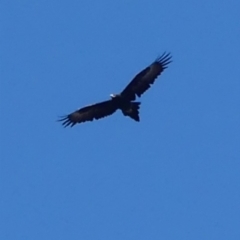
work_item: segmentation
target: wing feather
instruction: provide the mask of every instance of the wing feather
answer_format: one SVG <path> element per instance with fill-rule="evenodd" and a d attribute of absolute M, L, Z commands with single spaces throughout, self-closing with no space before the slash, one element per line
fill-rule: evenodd
<path fill-rule="evenodd" d="M 133 79 L 122 92 L 121 95 L 127 98 L 132 101 L 136 99 L 136 95 L 139 97 L 148 89 L 150 88 L 151 84 L 153 84 L 158 76 L 167 68 L 169 63 L 171 63 L 171 57 L 170 53 L 164 53 L 159 57 L 149 66 L 136 75 Z"/>
<path fill-rule="evenodd" d="M 116 105 L 112 100 L 108 100 L 108 101 L 101 102 L 96 104 L 87 106 L 76 111 L 68 115 L 62 117 L 57 121 L 62 121 L 62 123 L 64 127 L 71 126 L 71 127 L 78 123 L 80 123 L 88 121 L 93 121 L 94 119 L 98 119 L 103 118 L 112 114 L 117 110 L 117 106 Z"/>

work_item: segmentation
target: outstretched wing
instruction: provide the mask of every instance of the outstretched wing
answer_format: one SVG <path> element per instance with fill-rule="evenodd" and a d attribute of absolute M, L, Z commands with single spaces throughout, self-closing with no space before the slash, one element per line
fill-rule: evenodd
<path fill-rule="evenodd" d="M 156 79 L 168 66 L 168 65 L 171 61 L 171 57 L 170 53 L 164 53 L 158 58 L 149 66 L 136 75 L 134 78 L 122 92 L 121 95 L 125 97 L 130 100 L 135 100 L 136 96 L 136 94 L 139 98 L 146 90 L 150 88 L 151 84 L 153 84 Z"/>
<path fill-rule="evenodd" d="M 98 119 L 103 118 L 112 114 L 117 110 L 117 107 L 115 103 L 111 100 L 107 101 L 106 101 L 99 103 L 93 105 L 87 106 L 76 111 L 68 115 L 64 116 L 57 121 L 61 121 L 65 128 L 66 127 L 70 125 L 71 127 L 78 123 L 81 123 L 87 121 L 93 121 L 94 119 Z"/>

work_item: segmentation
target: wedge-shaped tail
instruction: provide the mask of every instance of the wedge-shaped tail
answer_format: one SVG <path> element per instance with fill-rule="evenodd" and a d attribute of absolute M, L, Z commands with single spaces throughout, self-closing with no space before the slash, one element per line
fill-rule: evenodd
<path fill-rule="evenodd" d="M 123 114 L 126 116 L 128 116 L 138 122 L 140 121 L 139 114 L 140 102 L 131 102 L 129 107 L 125 109 L 122 109 Z"/>

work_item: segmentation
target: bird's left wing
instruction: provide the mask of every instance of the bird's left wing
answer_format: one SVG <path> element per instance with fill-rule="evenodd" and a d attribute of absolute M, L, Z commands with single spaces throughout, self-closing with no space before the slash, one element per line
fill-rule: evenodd
<path fill-rule="evenodd" d="M 163 53 L 160 57 L 156 59 L 153 63 L 136 75 L 133 79 L 122 92 L 121 95 L 132 101 L 133 100 L 135 100 L 136 96 L 136 94 L 139 98 L 146 90 L 150 88 L 151 84 L 153 84 L 156 79 L 168 66 L 168 65 L 171 61 L 171 57 L 170 53 Z"/>
<path fill-rule="evenodd" d="M 57 121 L 61 121 L 65 128 L 66 127 L 70 125 L 71 127 L 78 123 L 81 123 L 87 121 L 92 121 L 95 119 L 99 119 L 110 115 L 114 113 L 117 109 L 116 105 L 115 104 L 112 100 L 108 100 L 110 101 L 106 101 L 102 102 L 92 105 L 84 107 L 68 115 L 64 116 Z"/>

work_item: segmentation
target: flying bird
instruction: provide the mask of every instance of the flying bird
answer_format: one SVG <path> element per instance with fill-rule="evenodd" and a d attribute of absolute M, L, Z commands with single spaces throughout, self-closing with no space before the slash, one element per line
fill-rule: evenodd
<path fill-rule="evenodd" d="M 167 68 L 169 63 L 171 63 L 171 57 L 170 53 L 164 53 L 159 57 L 151 64 L 135 76 L 133 79 L 120 94 L 110 94 L 111 99 L 107 101 L 102 102 L 84 107 L 73 112 L 68 115 L 62 117 L 57 121 L 61 121 L 64 127 L 71 126 L 71 127 L 78 123 L 89 121 L 93 121 L 95 119 L 99 119 L 111 115 L 119 109 L 121 110 L 124 116 L 127 116 L 138 122 L 140 121 L 139 114 L 140 102 L 136 102 L 136 97 L 140 97 L 146 90 L 150 88 L 160 74 Z"/>

